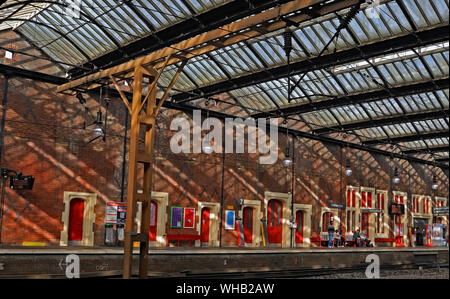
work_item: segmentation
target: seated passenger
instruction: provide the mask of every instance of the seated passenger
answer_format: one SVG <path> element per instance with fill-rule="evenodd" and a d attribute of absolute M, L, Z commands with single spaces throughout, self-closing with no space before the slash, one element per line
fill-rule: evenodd
<path fill-rule="evenodd" d="M 360 245 L 361 239 L 360 234 L 360 230 L 358 229 L 354 232 L 353 236 L 353 240 L 356 247 L 359 247 Z"/>
<path fill-rule="evenodd" d="M 342 231 L 340 231 L 340 237 L 338 245 L 340 247 L 344 247 L 345 243 L 345 238 L 343 234 L 342 235 Z"/>
<path fill-rule="evenodd" d="M 340 234 L 338 230 L 335 230 L 334 238 L 333 242 L 333 246 L 336 247 L 340 246 L 339 245 L 340 240 L 341 238 Z"/>
<path fill-rule="evenodd" d="M 368 238 L 367 237 L 364 232 L 361 235 L 361 245 L 367 247 L 372 247 L 373 245 L 371 244 L 371 240 Z"/>
<path fill-rule="evenodd" d="M 360 237 L 361 238 L 360 241 L 360 247 L 366 247 L 366 242 L 367 238 L 365 232 L 361 232 Z"/>

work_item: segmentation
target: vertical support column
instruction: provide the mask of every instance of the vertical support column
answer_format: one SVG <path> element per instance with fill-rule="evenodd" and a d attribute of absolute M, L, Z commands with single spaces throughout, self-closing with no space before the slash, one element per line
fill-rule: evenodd
<path fill-rule="evenodd" d="M 145 119 L 147 120 L 145 127 L 146 132 L 145 135 L 145 146 L 144 161 L 137 161 L 144 164 L 144 173 L 142 209 L 141 229 L 141 233 L 145 240 L 146 241 L 140 243 L 139 278 L 147 278 L 149 242 L 150 209 L 152 182 L 153 175 L 152 158 L 154 144 L 155 126 L 155 117 L 154 112 L 156 105 L 156 93 L 157 89 L 156 86 L 152 90 L 147 103 L 147 107 Z"/>
<path fill-rule="evenodd" d="M 131 277 L 132 268 L 133 246 L 133 240 L 132 236 L 137 233 L 134 229 L 134 220 L 136 212 L 137 174 L 137 159 L 139 136 L 140 127 L 139 120 L 139 109 L 141 101 L 142 91 L 142 84 L 143 74 L 141 68 L 137 67 L 134 71 L 133 96 L 131 114 L 130 144 L 129 159 L 128 181 L 127 194 L 127 213 L 125 230 L 124 235 L 124 254 L 123 277 L 127 279 Z"/>
<path fill-rule="evenodd" d="M 124 267 L 123 278 L 130 278 L 132 274 L 133 244 L 136 241 L 140 242 L 139 271 L 139 278 L 147 278 L 149 239 L 150 203 L 151 199 L 152 171 L 152 156 L 154 140 L 154 111 L 156 104 L 156 87 L 151 93 L 147 103 L 146 115 L 143 118 L 139 113 L 141 109 L 142 101 L 142 82 L 144 71 L 140 66 L 134 69 L 133 100 L 131 110 L 131 122 L 130 145 L 127 199 L 127 215 L 125 231 L 124 258 Z M 137 171 L 138 163 L 142 163 L 144 167 L 143 190 L 143 194 L 137 194 Z M 134 221 L 136 215 L 137 205 L 137 201 L 142 202 L 141 231 L 138 235 L 136 231 Z M 139 137 L 141 129 L 141 125 L 145 125 L 145 148 L 144 152 L 139 152 Z"/>
<path fill-rule="evenodd" d="M 152 75 L 154 73 L 140 66 L 136 66 L 133 73 L 134 80 L 133 87 L 133 100 L 131 109 L 128 101 L 121 91 L 116 81 L 111 74 L 110 78 L 119 92 L 125 104 L 130 111 L 131 119 L 129 158 L 128 186 L 127 193 L 127 215 L 125 231 L 124 257 L 123 268 L 123 278 L 127 279 L 131 277 L 132 273 L 133 251 L 133 243 L 136 241 L 140 242 L 139 269 L 139 278 L 147 278 L 149 242 L 150 208 L 152 183 L 153 172 L 152 165 L 156 116 L 164 103 L 187 61 L 186 59 L 181 64 L 157 106 L 156 103 L 156 83 L 163 70 L 156 76 Z M 143 192 L 138 194 L 137 191 L 137 169 L 138 163 L 142 163 L 144 167 L 143 188 Z M 136 232 L 134 220 L 136 216 L 137 206 L 138 201 L 142 203 L 141 226 L 140 233 Z M 143 101 L 142 96 L 142 82 L 144 75 L 148 75 L 153 80 L 149 84 L 149 91 Z M 144 151 L 139 151 L 139 137 L 141 130 L 141 126 L 145 127 L 145 147 Z M 139 114 L 146 102 L 147 104 L 146 112 L 142 115 Z M 168 56 L 166 63 L 170 60 Z"/>

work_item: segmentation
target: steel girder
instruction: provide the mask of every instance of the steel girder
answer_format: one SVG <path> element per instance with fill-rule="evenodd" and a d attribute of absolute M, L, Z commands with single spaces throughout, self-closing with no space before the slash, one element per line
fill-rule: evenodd
<path fill-rule="evenodd" d="M 419 113 L 411 114 L 398 115 L 390 117 L 381 118 L 381 119 L 370 120 L 346 124 L 342 125 L 323 128 L 312 130 L 316 134 L 324 134 L 336 132 L 343 132 L 362 129 L 374 127 L 384 126 L 396 124 L 428 120 L 442 118 L 448 118 L 449 115 L 448 110 L 438 110 L 434 111 L 431 111 Z"/>
<path fill-rule="evenodd" d="M 39 81 L 47 83 L 55 84 L 57 85 L 65 83 L 69 81 L 67 79 L 51 75 L 39 72 L 32 71 L 20 68 L 13 66 L 2 64 L 0 64 L 0 73 L 1 73 L 7 76 L 15 76 L 30 79 Z"/>
<path fill-rule="evenodd" d="M 444 41 L 449 40 L 449 33 L 447 25 L 419 32 L 400 36 L 359 47 L 341 51 L 331 54 L 324 55 L 319 58 L 312 58 L 293 63 L 291 65 L 291 75 L 293 76 L 312 71 L 354 62 L 360 60 L 369 59 L 378 56 L 393 53 Z M 187 102 L 201 98 L 205 98 L 240 88 L 283 78 L 287 76 L 288 70 L 287 66 L 283 65 L 253 73 L 188 91 L 175 95 L 172 99 L 179 103 Z"/>
<path fill-rule="evenodd" d="M 108 68 L 152 52 L 169 46 L 219 27 L 260 12 L 291 1 L 293 0 L 279 0 L 275 1 L 265 0 L 239 0 L 232 1 L 206 11 L 198 15 L 193 16 L 171 26 L 158 31 L 151 27 L 153 34 L 128 44 L 90 61 L 94 65 L 101 69 Z M 93 73 L 78 69 L 72 69 L 69 72 L 73 78 L 78 78 Z M 130 1 L 125 1 L 125 5 L 134 6 Z M 144 23 L 148 26 L 150 23 L 141 18 Z M 127 53 L 126 58 L 122 53 Z"/>
<path fill-rule="evenodd" d="M 347 105 L 351 105 L 371 102 L 389 98 L 392 94 L 397 97 L 415 95 L 421 93 L 449 88 L 449 78 L 418 83 L 405 85 L 392 88 L 390 93 L 383 89 L 364 93 L 339 97 L 321 101 L 283 108 L 278 110 L 273 110 L 269 112 L 263 112 L 251 115 L 255 118 L 268 117 L 278 112 L 283 116 L 287 116 L 316 111 L 325 109 L 334 108 Z"/>
<path fill-rule="evenodd" d="M 315 5 L 319 7 L 318 12 L 324 15 L 350 7 L 363 0 L 345 0 L 334 2 L 329 2 L 322 0 L 294 0 L 275 8 L 267 10 L 213 30 L 209 31 L 166 48 L 155 51 L 151 53 L 109 68 L 73 80 L 66 84 L 60 85 L 57 89 L 58 92 L 69 90 L 84 90 L 94 88 L 111 75 L 120 75 L 122 79 L 127 77 L 135 65 L 140 65 L 145 66 L 150 65 L 155 69 L 161 68 L 162 64 L 162 57 L 173 55 L 168 65 L 173 65 L 185 59 L 190 59 L 237 43 L 264 35 L 262 28 L 270 32 L 276 31 L 286 27 L 286 23 L 279 18 L 282 16 L 288 16 L 290 20 L 297 22 L 302 22 L 312 18 L 303 11 Z M 241 33 L 245 30 L 245 34 Z"/>
<path fill-rule="evenodd" d="M 368 140 L 363 142 L 364 145 L 375 145 L 384 144 L 388 143 L 395 144 L 402 142 L 411 142 L 419 140 L 433 139 L 440 138 L 444 138 L 449 137 L 449 131 L 440 131 L 438 132 L 424 133 L 420 135 L 415 134 L 413 135 L 404 136 L 387 138 L 379 139 Z"/>
<path fill-rule="evenodd" d="M 415 154 L 424 153 L 422 154 L 429 153 L 448 152 L 449 150 L 449 146 L 440 146 L 436 147 L 433 147 L 418 149 L 407 150 L 403 151 L 403 153 L 408 155 Z"/>
<path fill-rule="evenodd" d="M 290 128 L 289 133 L 303 138 L 315 140 L 328 144 L 339 145 L 337 146 L 347 147 L 376 154 L 387 156 L 393 155 L 393 157 L 406 160 L 412 162 L 429 165 L 434 165 L 434 161 L 429 161 L 409 156 L 403 154 L 393 153 L 379 149 L 370 147 L 366 145 L 357 144 L 315 134 L 300 131 Z M 54 84 L 61 84 L 61 81 L 67 82 L 67 79 L 62 78 L 37 72 L 20 69 L 15 67 L 0 65 L 0 69 L 4 70 L 8 69 L 8 75 L 22 77 L 44 82 Z M 193 110 L 200 110 L 205 117 L 207 114 L 207 109 L 192 106 L 187 104 L 183 104 L 165 101 L 163 107 L 191 114 Z M 223 113 L 213 111 L 209 111 L 209 116 L 219 118 L 217 119 L 234 118 L 239 118 L 235 116 Z M 120 94 L 114 89 L 109 89 L 110 96 L 116 98 L 120 98 Z M 439 163 L 436 165 L 444 169 L 449 169 L 448 165 L 444 163 Z M 123 92 L 131 102 L 132 95 L 129 92 Z M 91 95 L 98 95 L 98 93 L 94 90 L 90 90 Z M 280 132 L 287 132 L 286 128 L 279 127 Z"/>
<path fill-rule="evenodd" d="M 430 161 L 406 155 L 402 153 L 389 152 L 384 150 L 363 145 L 344 141 L 333 138 L 297 130 L 292 128 L 287 129 L 287 128 L 279 126 L 278 131 L 282 133 L 288 133 L 292 135 L 312 140 L 315 140 L 323 143 L 328 144 L 351 148 L 371 153 L 405 160 L 410 162 L 428 165 L 437 166 L 443 169 L 449 169 L 449 165 L 442 163 L 435 163 L 434 161 Z M 197 107 L 184 103 L 177 103 L 173 102 L 165 102 L 163 106 L 167 108 L 182 111 L 191 115 L 193 110 L 200 110 L 203 116 L 215 117 L 222 120 L 227 118 L 234 119 L 239 118 L 225 113 L 208 110 L 203 108 Z M 267 130 L 269 130 L 269 124 L 267 124 Z"/>

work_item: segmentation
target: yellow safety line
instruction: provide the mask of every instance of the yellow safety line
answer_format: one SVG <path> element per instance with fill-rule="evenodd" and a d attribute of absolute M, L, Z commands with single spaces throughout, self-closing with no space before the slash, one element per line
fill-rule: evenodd
<path fill-rule="evenodd" d="M 262 222 L 261 221 L 260 225 L 262 233 L 263 246 L 266 247 L 265 238 L 264 230 Z"/>
<path fill-rule="evenodd" d="M 22 242 L 22 245 L 25 246 L 46 246 L 46 243 L 42 242 Z"/>

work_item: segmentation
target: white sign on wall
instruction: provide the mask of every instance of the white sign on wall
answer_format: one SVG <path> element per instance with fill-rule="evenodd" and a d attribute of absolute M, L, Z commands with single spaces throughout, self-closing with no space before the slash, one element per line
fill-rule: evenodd
<path fill-rule="evenodd" d="M 118 218 L 125 218 L 123 217 L 118 217 L 119 213 L 123 214 L 126 210 L 126 203 L 107 203 L 106 207 L 105 216 L 105 223 L 108 224 L 118 224 Z"/>

